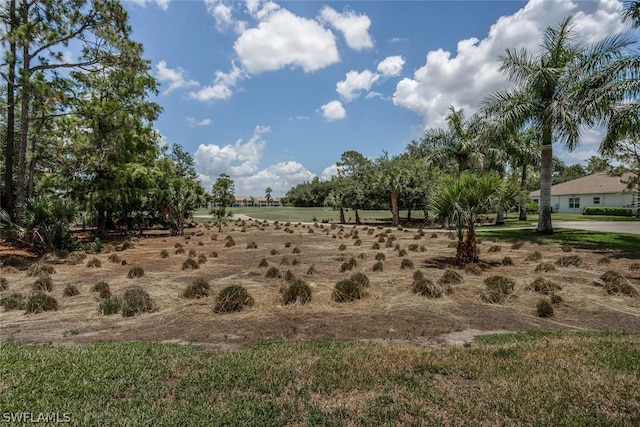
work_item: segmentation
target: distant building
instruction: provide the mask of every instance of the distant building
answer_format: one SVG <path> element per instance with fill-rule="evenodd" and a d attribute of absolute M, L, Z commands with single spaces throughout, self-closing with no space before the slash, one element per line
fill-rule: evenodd
<path fill-rule="evenodd" d="M 638 194 L 626 190 L 626 184 L 622 182 L 627 180 L 631 177 L 631 173 L 626 173 L 621 176 L 610 176 L 605 173 L 598 173 L 551 186 L 551 204 L 552 212 L 563 213 L 581 213 L 584 208 L 593 206 L 600 207 L 625 207 L 638 208 Z M 540 189 L 530 193 L 530 197 L 534 202 L 539 203 L 540 197 Z"/>
<path fill-rule="evenodd" d="M 266 197 L 239 196 L 236 196 L 232 207 L 247 207 L 254 206 L 258 207 L 275 206 L 283 206 L 281 199 L 276 197 L 272 198 L 268 201 L 267 201 Z"/>

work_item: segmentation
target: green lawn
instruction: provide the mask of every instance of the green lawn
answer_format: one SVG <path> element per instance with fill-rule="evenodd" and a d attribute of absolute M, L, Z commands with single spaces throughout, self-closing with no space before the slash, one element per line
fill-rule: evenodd
<path fill-rule="evenodd" d="M 73 348 L 2 343 L 0 375 L 2 379 L 0 398 L 3 419 L 26 413 L 33 417 L 53 413 L 70 418 L 70 425 L 203 426 L 242 425 L 276 426 L 291 425 L 487 425 L 553 425 L 580 426 L 640 424 L 640 336 L 632 334 L 598 333 L 531 333 L 512 335 L 486 336 L 469 346 L 433 350 L 421 347 L 389 343 L 343 342 L 330 340 L 308 343 L 292 343 L 274 340 L 247 350 L 218 354 L 195 346 L 148 343 L 106 343 Z"/>

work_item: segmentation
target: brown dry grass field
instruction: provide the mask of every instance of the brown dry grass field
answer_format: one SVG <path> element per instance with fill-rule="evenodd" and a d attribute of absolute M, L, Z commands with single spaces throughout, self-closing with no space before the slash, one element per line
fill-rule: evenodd
<path fill-rule="evenodd" d="M 325 224 L 279 224 L 239 219 L 224 226 L 222 232 L 205 224 L 189 229 L 190 237 L 172 236 L 159 232 L 132 239 L 133 248 L 123 249 L 123 241 L 104 242 L 113 246 L 114 252 L 104 251 L 95 255 L 101 262 L 101 267 L 86 267 L 88 258 L 76 264 L 69 264 L 69 258 L 48 257 L 43 261 L 54 266 L 52 296 L 58 300 L 58 310 L 26 315 L 24 310 L 0 310 L 0 341 L 31 343 L 51 342 L 55 345 L 82 345 L 105 341 L 144 341 L 190 343 L 221 351 L 249 347 L 265 339 L 279 337 L 294 341 L 306 341 L 326 338 L 389 341 L 430 346 L 464 342 L 479 333 L 542 330 L 640 332 L 640 298 L 608 294 L 593 282 L 607 270 L 614 270 L 625 276 L 636 290 L 640 289 L 640 272 L 631 267 L 640 260 L 630 255 L 573 249 L 569 254 L 560 245 L 527 243 L 516 249 L 510 243 L 485 240 L 480 243 L 481 271 L 474 273 L 453 267 L 455 249 L 446 233 L 420 232 L 393 228 L 340 226 Z M 134 285 L 141 286 L 154 300 L 157 311 L 133 317 L 100 314 L 98 294 L 90 289 L 99 281 L 106 281 L 116 296 Z M 313 293 L 310 303 L 284 305 L 280 291 L 285 279 L 265 277 L 267 268 L 258 266 L 263 258 L 284 273 L 288 270 L 310 284 Z M 418 269 L 436 283 L 448 267 L 457 271 L 464 277 L 462 283 L 452 285 L 452 293 L 436 300 L 412 292 L 413 273 Z M 255 300 L 255 304 L 238 313 L 214 314 L 215 294 L 232 283 L 244 286 Z M 334 302 L 331 296 L 336 282 L 355 272 L 364 272 L 371 281 L 365 298 L 351 302 Z M 537 317 L 536 304 L 543 295 L 525 289 L 539 275 L 562 286 L 557 293 L 562 299 L 549 318 Z M 480 298 L 486 277 L 501 275 L 515 279 L 515 291 L 501 304 L 486 303 Z M 27 265 L 17 269 L 4 267 L 0 275 L 7 279 L 8 288 L 0 293 L 1 298 L 17 292 L 30 295 L 34 277 L 27 277 Z M 187 299 L 180 296 L 187 285 L 202 277 L 212 285 L 212 296 L 199 299 Z M 565 255 L 578 255 L 584 263 L 579 267 L 559 267 L 547 272 L 535 272 L 541 262 L 554 262 Z M 182 264 L 192 249 L 208 258 L 198 269 L 182 270 Z M 133 265 L 141 265 L 145 275 L 131 280 L 126 274 Z M 352 271 L 341 272 L 341 265 L 353 257 L 358 262 Z M 80 294 L 72 297 L 62 295 L 66 285 L 76 285 Z M 373 271 L 377 253 L 385 254 L 382 271 Z M 380 233 L 395 237 L 392 248 L 380 241 Z M 110 262 L 107 258 L 114 253 L 127 265 Z M 231 235 L 236 246 L 225 248 L 225 237 Z M 412 260 L 414 268 L 401 268 L 402 259 Z M 535 261 L 526 259 L 538 250 L 543 258 Z M 6 259 L 11 249 L 0 247 L 0 255 Z M 176 243 L 182 244 L 186 252 L 176 255 Z M 510 257 L 514 265 L 503 265 L 504 257 Z M 160 257 L 162 249 L 170 253 L 167 258 Z M 258 248 L 247 248 L 254 241 Z M 400 257 L 402 248 L 408 253 Z M 307 273 L 313 265 L 314 274 Z"/>

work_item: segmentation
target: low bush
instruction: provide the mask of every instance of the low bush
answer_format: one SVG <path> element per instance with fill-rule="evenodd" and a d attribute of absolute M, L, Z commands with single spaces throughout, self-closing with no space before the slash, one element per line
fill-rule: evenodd
<path fill-rule="evenodd" d="M 181 297 L 191 299 L 199 298 L 208 297 L 210 290 L 210 285 L 204 278 L 199 278 L 192 283 L 188 285 L 186 289 L 183 292 Z"/>
<path fill-rule="evenodd" d="M 564 252 L 572 252 L 573 250 L 572 246 L 571 246 L 567 244 L 562 244 L 561 246 L 561 250 Z"/>
<path fill-rule="evenodd" d="M 122 245 L 121 250 L 125 250 L 134 248 L 134 245 L 132 241 L 129 240 L 125 240 Z"/>
<path fill-rule="evenodd" d="M 227 248 L 229 248 L 235 246 L 235 242 L 233 238 L 231 236 L 227 236 L 224 247 Z"/>
<path fill-rule="evenodd" d="M 401 265 L 401 269 L 413 269 L 414 267 L 413 261 L 405 258 L 405 259 L 402 260 Z"/>
<path fill-rule="evenodd" d="M 122 307 L 122 299 L 117 296 L 111 296 L 101 300 L 98 305 L 99 311 L 102 315 L 111 315 L 116 314 L 121 311 Z"/>
<path fill-rule="evenodd" d="M 535 269 L 535 272 L 546 272 L 553 271 L 556 269 L 554 264 L 550 262 L 545 262 L 538 264 Z"/>
<path fill-rule="evenodd" d="M 456 284 L 460 284 L 464 281 L 461 275 L 455 271 L 450 269 L 446 269 L 442 277 L 438 280 L 438 284 L 443 285 Z"/>
<path fill-rule="evenodd" d="M 490 247 L 489 246 L 488 253 L 494 253 L 501 252 L 502 249 L 501 246 L 497 245 L 494 245 Z"/>
<path fill-rule="evenodd" d="M 254 300 L 244 287 L 240 285 L 230 285 L 221 290 L 216 298 L 216 302 L 214 308 L 214 312 L 219 313 L 240 312 L 246 307 L 254 305 Z"/>
<path fill-rule="evenodd" d="M 218 257 L 218 253 L 216 251 L 212 251 L 209 255 L 209 257 L 213 258 L 217 258 Z"/>
<path fill-rule="evenodd" d="M 282 291 L 283 304 L 305 304 L 311 301 L 311 287 L 303 279 L 295 278 L 286 284 Z"/>
<path fill-rule="evenodd" d="M 337 282 L 334 288 L 332 295 L 332 299 L 337 302 L 344 302 L 353 301 L 365 297 L 365 293 L 364 288 L 359 282 L 350 277 L 351 278 L 344 279 Z"/>
<path fill-rule="evenodd" d="M 163 249 L 160 253 L 161 258 L 168 258 L 169 256 L 169 252 L 165 249 Z"/>
<path fill-rule="evenodd" d="M 423 277 L 417 280 L 414 280 L 412 287 L 412 291 L 417 294 L 423 295 L 429 298 L 440 298 L 448 294 L 452 293 L 452 288 L 448 285 L 442 285 L 433 283 L 432 281 Z"/>
<path fill-rule="evenodd" d="M 562 289 L 562 287 L 554 282 L 547 280 L 542 277 L 538 276 L 531 283 L 525 287 L 525 290 L 532 291 L 544 294 L 549 295 L 557 291 Z"/>
<path fill-rule="evenodd" d="M 524 244 L 525 243 L 521 241 L 517 241 L 512 244 L 511 248 L 516 250 L 521 248 Z"/>
<path fill-rule="evenodd" d="M 381 252 L 380 252 L 376 254 L 375 259 L 378 261 L 384 261 L 386 258 L 385 254 Z"/>
<path fill-rule="evenodd" d="M 57 300 L 53 297 L 42 292 L 36 292 L 28 297 L 26 303 L 25 308 L 27 313 L 40 313 L 46 311 L 58 311 L 58 305 Z"/>
<path fill-rule="evenodd" d="M 246 249 L 257 249 L 258 247 L 257 243 L 255 241 L 251 241 L 253 242 L 248 243 Z"/>
<path fill-rule="evenodd" d="M 471 263 L 466 265 L 464 269 L 465 273 L 475 275 L 481 275 L 483 272 L 482 268 L 477 264 L 475 263 Z"/>
<path fill-rule="evenodd" d="M 89 268 L 100 268 L 102 265 L 100 259 L 96 258 L 97 257 L 93 257 L 86 263 L 86 267 Z"/>
<path fill-rule="evenodd" d="M 525 258 L 525 261 L 539 261 L 542 259 L 542 255 L 539 251 L 535 251 L 531 253 Z"/>
<path fill-rule="evenodd" d="M 400 249 L 398 253 L 399 258 L 400 257 L 403 257 L 407 255 L 407 251 L 404 249 Z"/>
<path fill-rule="evenodd" d="M 284 265 L 286 266 L 290 265 L 290 261 L 288 257 L 289 256 L 283 256 L 280 261 L 280 265 Z"/>
<path fill-rule="evenodd" d="M 127 275 L 128 278 L 139 278 L 144 276 L 144 270 L 141 266 L 137 265 L 133 265 L 130 269 Z"/>
<path fill-rule="evenodd" d="M 267 271 L 265 275 L 266 278 L 281 278 L 282 276 L 279 270 L 274 266 L 271 266 Z"/>
<path fill-rule="evenodd" d="M 20 310 L 24 310 L 26 302 L 24 295 L 20 293 L 13 293 L 9 295 L 1 298 L 0 299 L 0 306 L 4 307 L 5 311 Z"/>
<path fill-rule="evenodd" d="M 180 254 L 184 254 L 185 252 L 184 248 L 182 246 L 178 247 L 175 251 L 175 254 L 180 255 Z"/>
<path fill-rule="evenodd" d="M 197 261 L 192 258 L 188 258 L 183 261 L 182 266 L 182 270 L 191 270 L 198 269 L 199 265 Z"/>
<path fill-rule="evenodd" d="M 554 313 L 554 309 L 550 301 L 545 298 L 539 299 L 536 305 L 537 314 L 540 318 L 541 317 L 545 318 L 553 316 Z"/>
<path fill-rule="evenodd" d="M 372 270 L 373 271 L 384 271 L 384 266 L 382 262 L 380 261 L 378 261 L 373 265 Z"/>
<path fill-rule="evenodd" d="M 46 272 L 42 272 L 34 282 L 32 286 L 34 290 L 49 292 L 53 289 L 53 282 L 50 276 Z"/>
<path fill-rule="evenodd" d="M 40 275 L 41 273 L 52 274 L 56 273 L 54 266 L 40 262 L 38 262 L 31 265 L 27 273 L 27 277 L 34 277 Z"/>
<path fill-rule="evenodd" d="M 120 263 L 121 261 L 120 257 L 117 254 L 113 253 L 112 254 L 111 253 L 107 259 L 107 260 L 113 263 Z"/>
<path fill-rule="evenodd" d="M 561 257 L 556 261 L 556 265 L 560 266 L 561 267 L 580 267 L 584 265 L 584 264 L 580 256 L 576 255 L 572 255 L 568 256 L 565 256 Z"/>
<path fill-rule="evenodd" d="M 267 268 L 269 265 L 268 260 L 267 262 L 266 258 L 262 258 L 258 266 L 260 268 Z"/>
<path fill-rule="evenodd" d="M 583 208 L 583 215 L 597 215 L 616 216 L 620 216 L 633 217 L 633 208 L 615 207 L 600 207 L 591 206 Z"/>
<path fill-rule="evenodd" d="M 357 283 L 364 288 L 370 287 L 369 286 L 370 282 L 368 277 L 364 273 L 360 272 L 359 272 L 352 274 L 351 279 L 353 280 Z"/>
<path fill-rule="evenodd" d="M 0 277 L 0 291 L 4 291 L 8 289 L 8 282 L 6 278 L 4 277 Z"/>
<path fill-rule="evenodd" d="M 272 249 L 270 252 L 270 255 L 278 255 L 279 253 L 276 249 Z"/>
<path fill-rule="evenodd" d="M 380 247 L 379 243 L 375 242 L 372 246 L 371 249 L 375 250 L 379 250 L 380 248 Z"/>
<path fill-rule="evenodd" d="M 339 251 L 345 251 L 347 248 L 348 247 L 344 244 L 341 244 L 338 248 Z"/>
<path fill-rule="evenodd" d="M 316 271 L 315 265 L 312 264 L 307 270 L 306 273 L 306 275 L 312 275 L 317 274 L 317 269 Z"/>
<path fill-rule="evenodd" d="M 66 263 L 69 265 L 75 265 L 83 261 L 88 256 L 83 252 L 79 252 L 75 251 L 77 252 L 72 252 L 68 255 L 66 259 Z"/>
<path fill-rule="evenodd" d="M 193 248 L 189 250 L 188 257 L 191 258 L 195 258 L 197 254 L 196 250 Z"/>
<path fill-rule="evenodd" d="M 64 296 L 68 296 L 68 297 L 72 296 L 76 296 L 80 294 L 79 290 L 76 286 L 71 284 L 67 284 L 64 289 L 63 294 Z"/>
<path fill-rule="evenodd" d="M 199 254 L 198 257 L 197 261 L 198 265 L 203 264 L 207 262 L 207 258 L 206 255 L 202 254 Z"/>
<path fill-rule="evenodd" d="M 505 256 L 502 261 L 501 264 L 504 266 L 513 266 L 514 264 L 514 262 L 512 258 L 508 256 Z"/>
<path fill-rule="evenodd" d="M 155 305 L 149 294 L 140 287 L 132 287 L 134 288 L 127 289 L 123 295 L 122 300 L 122 317 L 131 317 L 148 312 L 152 312 L 155 311 Z"/>
<path fill-rule="evenodd" d="M 632 297 L 638 297 L 638 292 L 624 276 L 617 272 L 612 270 L 609 270 L 600 276 L 600 278 L 604 283 L 604 289 L 607 294 L 621 294 L 626 295 Z"/>
<path fill-rule="evenodd" d="M 513 291 L 515 283 L 512 279 L 502 276 L 492 276 L 484 280 L 485 285 L 485 289 L 480 295 L 482 300 L 489 303 L 496 304 L 503 303 L 506 299 Z"/>

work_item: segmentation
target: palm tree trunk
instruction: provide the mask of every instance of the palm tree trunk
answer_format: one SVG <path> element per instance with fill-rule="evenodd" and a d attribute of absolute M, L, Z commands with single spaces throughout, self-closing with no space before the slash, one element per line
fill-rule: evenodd
<path fill-rule="evenodd" d="M 392 192 L 391 197 L 392 222 L 392 225 L 396 226 L 399 225 L 399 196 L 397 192 Z"/>
<path fill-rule="evenodd" d="M 5 159 L 5 195 L 4 206 L 12 221 L 16 222 L 14 199 L 14 182 L 13 177 L 14 155 L 15 127 L 15 81 L 16 75 L 15 71 L 16 65 L 16 42 L 12 37 L 9 44 L 8 67 L 7 90 L 7 121 L 6 136 Z M 15 14 L 16 10 L 16 0 L 10 0 L 10 31 L 15 30 L 17 26 Z"/>
<path fill-rule="evenodd" d="M 537 229 L 537 233 L 544 234 L 553 234 L 553 230 L 551 216 L 551 189 L 553 162 L 553 158 L 552 143 L 543 144 L 541 154 L 541 165 L 540 188 L 540 206 L 539 219 Z M 549 129 L 549 140 L 551 139 Z"/>
<path fill-rule="evenodd" d="M 342 206 L 340 208 L 340 223 L 342 224 L 346 223 L 345 218 L 344 210 Z"/>
<path fill-rule="evenodd" d="M 359 225 L 361 224 L 361 222 L 359 214 L 358 209 L 354 209 L 355 215 L 355 223 Z"/>
<path fill-rule="evenodd" d="M 526 203 L 527 197 L 526 193 L 527 189 L 527 168 L 526 164 L 522 166 L 521 185 L 522 195 L 520 203 L 519 216 L 519 220 L 523 221 L 527 221 L 527 216 Z"/>

